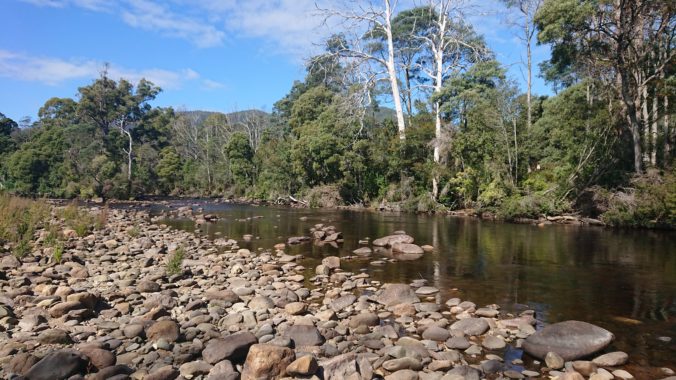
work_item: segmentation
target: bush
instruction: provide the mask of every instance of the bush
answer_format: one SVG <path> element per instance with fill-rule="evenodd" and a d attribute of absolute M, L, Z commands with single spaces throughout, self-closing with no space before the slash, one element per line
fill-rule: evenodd
<path fill-rule="evenodd" d="M 558 201 L 552 196 L 548 196 L 544 194 L 535 193 L 527 195 L 513 195 L 505 199 L 498 208 L 498 216 L 507 220 L 512 220 L 518 218 L 537 218 L 543 215 L 548 215 L 561 213 L 567 209 L 567 205 Z"/>
<path fill-rule="evenodd" d="M 343 204 L 339 189 L 336 185 L 321 185 L 308 190 L 307 196 L 309 208 L 334 208 Z"/>
<path fill-rule="evenodd" d="M 631 187 L 616 192 L 609 196 L 608 204 L 608 210 L 601 215 L 601 219 L 606 223 L 613 226 L 628 226 L 645 227 L 676 228 L 676 222 L 676 175 L 673 168 L 671 172 L 661 173 L 656 170 L 652 170 L 643 175 L 634 177 L 631 181 Z"/>
<path fill-rule="evenodd" d="M 79 208 L 76 202 L 74 201 L 67 206 L 59 211 L 59 216 L 63 219 L 65 224 L 76 232 L 78 236 L 82 237 L 94 229 L 100 229 L 106 226 L 108 215 L 108 211 L 107 207 L 102 209 L 99 213 L 95 215 L 86 210 Z"/>
<path fill-rule="evenodd" d="M 12 246 L 14 254 L 18 257 L 24 257 L 30 250 L 30 245 L 34 238 L 36 231 L 43 226 L 49 215 L 49 207 L 45 202 L 32 200 L 13 196 L 6 194 L 0 192 L 0 242 L 4 242 L 8 243 Z"/>
<path fill-rule="evenodd" d="M 64 247 L 62 242 L 57 242 L 54 246 L 54 250 L 52 256 L 53 260 L 57 263 L 61 263 L 64 250 Z"/>
<path fill-rule="evenodd" d="M 180 247 L 169 257 L 166 263 L 166 271 L 168 275 L 174 275 L 182 273 L 182 262 L 185 256 L 185 252 L 184 248 Z"/>

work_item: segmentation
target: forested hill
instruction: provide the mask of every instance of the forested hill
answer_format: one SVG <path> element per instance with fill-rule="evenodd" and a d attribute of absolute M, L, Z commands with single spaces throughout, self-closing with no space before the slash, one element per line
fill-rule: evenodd
<path fill-rule="evenodd" d="M 270 117 L 270 114 L 264 111 L 256 109 L 248 109 L 250 110 L 237 111 L 226 113 L 214 111 L 188 110 L 176 111 L 176 114 L 181 115 L 185 115 L 189 117 L 195 118 L 197 123 L 203 123 L 209 116 L 223 118 L 232 123 L 240 123 L 253 118 L 262 118 L 264 119 Z"/>
<path fill-rule="evenodd" d="M 161 89 L 147 81 L 113 80 L 105 73 L 79 89 L 77 98 L 51 98 L 38 112 L 38 119 L 30 128 L 18 129 L 15 121 L 0 116 L 0 188 L 14 193 L 34 196 L 128 198 L 146 194 L 209 195 L 274 200 L 291 196 L 305 200 L 310 206 L 362 205 L 423 212 L 470 209 L 511 219 L 573 213 L 601 219 L 608 224 L 659 227 L 676 225 L 676 175 L 674 171 L 676 64 L 674 8 L 661 1 L 589 2 L 547 0 L 528 2 L 538 6 L 520 20 L 528 34 L 522 36 L 526 52 L 534 43 L 549 44 L 553 55 L 540 66 L 540 75 L 557 91 L 555 96 L 536 95 L 530 85 L 520 88 L 469 21 L 454 22 L 460 15 L 427 7 L 401 9 L 386 23 L 366 23 L 353 30 L 340 30 L 326 41 L 326 51 L 309 59 L 304 80 L 291 84 L 288 94 L 274 104 L 271 114 L 255 110 L 232 113 L 181 111 L 151 106 Z M 536 70 L 528 62 L 523 69 L 530 79 Z M 357 30 L 371 31 L 352 36 Z"/>

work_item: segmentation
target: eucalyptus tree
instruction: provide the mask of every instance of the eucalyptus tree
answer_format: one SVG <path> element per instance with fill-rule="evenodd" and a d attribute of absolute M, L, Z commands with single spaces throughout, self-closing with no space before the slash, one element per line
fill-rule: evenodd
<path fill-rule="evenodd" d="M 632 140 L 634 172 L 643 173 L 644 164 L 657 165 L 656 151 L 658 147 L 659 93 L 659 87 L 664 89 L 673 73 L 673 65 L 676 54 L 674 39 L 676 32 L 675 9 L 669 2 L 645 0 L 545 0 L 535 18 L 538 29 L 538 41 L 552 45 L 551 71 L 564 73 L 571 70 L 582 71 L 581 76 L 600 67 L 608 71 L 609 75 L 602 84 L 610 89 L 620 105 L 619 115 Z M 673 92 L 663 91 L 666 101 L 662 101 L 665 140 L 667 147 L 669 139 L 669 96 L 673 96 Z M 667 154 L 662 162 L 667 162 L 671 159 Z M 650 155 L 644 155 L 643 151 L 651 151 Z"/>
<path fill-rule="evenodd" d="M 464 3 L 450 0 L 429 0 L 429 2 L 417 12 L 421 17 L 411 38 L 420 41 L 423 47 L 416 66 L 420 73 L 430 81 L 423 85 L 431 90 L 435 122 L 434 163 L 441 164 L 441 152 L 440 143 L 443 137 L 442 125 L 441 104 L 438 95 L 441 93 L 444 81 L 465 71 L 474 64 L 490 56 L 483 40 L 465 20 Z M 435 200 L 438 196 L 439 176 L 435 175 L 433 179 L 432 194 Z"/>
<path fill-rule="evenodd" d="M 520 15 L 520 20 L 511 22 L 521 30 L 517 35 L 526 48 L 526 61 L 525 63 L 527 72 L 526 77 L 526 81 L 527 89 L 526 93 L 527 115 L 527 129 L 530 130 L 532 123 L 532 74 L 533 70 L 532 63 L 532 50 L 535 34 L 537 30 L 535 22 L 535 17 L 544 0 L 502 0 L 509 7 L 517 10 Z"/>
<path fill-rule="evenodd" d="M 396 53 L 394 42 L 393 19 L 397 12 L 398 0 L 351 0 L 344 1 L 332 8 L 318 8 L 325 17 L 326 25 L 331 21 L 336 19 L 344 37 L 333 53 L 351 61 L 346 67 L 351 67 L 367 74 L 362 77 L 369 85 L 380 80 L 386 80 L 389 84 L 392 100 L 394 104 L 397 124 L 400 139 L 405 139 L 405 133 L 406 125 L 399 86 L 397 67 L 395 59 Z M 385 37 L 383 42 L 381 36 Z"/>
<path fill-rule="evenodd" d="M 122 78 L 118 82 L 108 77 L 106 68 L 101 73 L 100 78 L 90 85 L 79 88 L 78 113 L 86 120 L 91 122 L 99 128 L 105 140 L 111 140 L 111 130 L 116 130 L 128 141 L 121 149 L 126 157 L 126 168 L 128 191 L 130 190 L 132 178 L 132 166 L 134 154 L 134 139 L 135 135 L 134 128 L 138 126 L 151 109 L 149 102 L 155 98 L 161 89 L 145 79 L 141 79 L 135 89 L 133 84 Z M 108 141 L 109 150 L 116 145 L 113 141 Z"/>

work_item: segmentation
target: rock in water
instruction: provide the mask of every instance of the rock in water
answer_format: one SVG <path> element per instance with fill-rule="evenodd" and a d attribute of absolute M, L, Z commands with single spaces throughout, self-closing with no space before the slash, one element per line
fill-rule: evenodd
<path fill-rule="evenodd" d="M 418 303 L 420 300 L 410 286 L 406 284 L 386 284 L 383 289 L 376 297 L 376 301 L 379 303 L 389 307 L 403 303 Z"/>
<path fill-rule="evenodd" d="M 256 344 L 250 347 L 241 375 L 241 380 L 275 380 L 286 376 L 286 369 L 294 360 L 295 356 L 294 351 L 289 348 L 276 346 L 267 344 Z"/>
<path fill-rule="evenodd" d="M 414 242 L 413 237 L 403 234 L 398 234 L 396 235 L 391 235 L 380 238 L 374 240 L 372 244 L 375 246 L 391 246 L 397 243 L 401 243 L 410 244 Z"/>
<path fill-rule="evenodd" d="M 74 350 L 60 350 L 49 354 L 33 366 L 25 375 L 25 379 L 36 380 L 55 380 L 66 379 L 73 375 L 80 373 L 84 373 L 87 367 L 88 361 L 85 355 Z"/>
<path fill-rule="evenodd" d="M 394 243 L 396 244 L 392 244 L 392 251 L 408 254 L 418 255 L 422 255 L 425 251 L 420 247 L 414 244 L 406 243 Z"/>
<path fill-rule="evenodd" d="M 566 321 L 547 326 L 543 329 L 530 336 L 524 341 L 523 346 L 524 350 L 531 355 L 537 358 L 543 359 L 548 352 L 554 352 L 558 354 L 566 361 L 574 360 L 597 352 L 608 346 L 615 337 L 612 333 L 600 327 L 585 322 L 577 321 Z"/>
<path fill-rule="evenodd" d="M 624 365 L 628 360 L 628 356 L 625 352 L 617 351 L 618 352 L 613 352 L 605 354 L 593 359 L 593 363 L 599 366 L 606 367 L 610 367 Z"/>

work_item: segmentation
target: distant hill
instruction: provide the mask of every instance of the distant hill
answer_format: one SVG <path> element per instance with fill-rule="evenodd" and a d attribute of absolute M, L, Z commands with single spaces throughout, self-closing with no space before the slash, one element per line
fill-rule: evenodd
<path fill-rule="evenodd" d="M 255 109 L 249 109 L 251 110 L 246 110 L 227 113 L 212 111 L 193 110 L 191 111 L 178 111 L 177 114 L 193 115 L 197 117 L 197 121 L 201 124 L 212 114 L 218 114 L 226 116 L 230 122 L 230 123 L 235 124 L 242 122 L 253 117 L 266 118 L 271 116 L 271 114 L 261 110 Z M 374 117 L 379 122 L 386 120 L 396 120 L 396 115 L 395 110 L 387 107 L 380 106 L 377 110 L 369 109 L 367 112 L 367 117 Z"/>
<path fill-rule="evenodd" d="M 203 123 L 209 116 L 213 114 L 217 114 L 224 115 L 231 123 L 236 124 L 244 121 L 248 118 L 255 117 L 261 118 L 266 118 L 270 116 L 270 114 L 264 111 L 255 109 L 249 109 L 251 110 L 235 111 L 237 112 L 227 113 L 212 111 L 203 111 L 199 110 L 185 111 L 181 111 L 177 112 L 178 114 L 191 115 L 196 116 L 198 123 Z"/>

